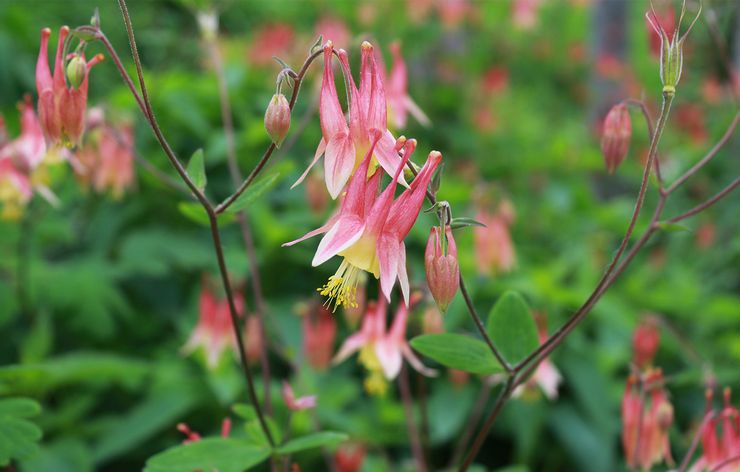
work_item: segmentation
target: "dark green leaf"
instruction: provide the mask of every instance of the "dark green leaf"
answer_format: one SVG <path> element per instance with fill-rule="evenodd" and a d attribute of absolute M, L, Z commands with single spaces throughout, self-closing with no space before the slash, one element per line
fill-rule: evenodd
<path fill-rule="evenodd" d="M 192 155 L 186 169 L 187 173 L 196 187 L 202 191 L 205 189 L 207 182 L 204 160 L 204 154 L 202 149 L 198 149 Z"/>
<path fill-rule="evenodd" d="M 328 431 L 323 431 L 296 438 L 289 441 L 277 449 L 278 453 L 285 454 L 291 454 L 300 451 L 313 448 L 327 446 L 333 446 L 347 440 L 349 435 L 343 433 Z"/>
<path fill-rule="evenodd" d="M 277 183 L 280 173 L 276 172 L 259 179 L 252 183 L 229 207 L 227 211 L 233 213 L 240 211 L 248 207 L 262 195 L 272 188 Z"/>
<path fill-rule="evenodd" d="M 231 438 L 207 438 L 185 445 L 175 446 L 150 458 L 146 463 L 145 472 L 192 472 L 196 470 L 226 472 L 241 472 L 262 462 L 269 457 L 270 453 L 268 449 L 253 446 L 239 440 Z"/>
<path fill-rule="evenodd" d="M 24 419 L 36 415 L 41 411 L 38 403 L 32 400 L 24 398 L 10 398 L 0 400 L 0 466 L 7 466 L 12 459 L 24 459 L 33 455 L 38 449 L 38 442 L 42 435 L 41 430 L 34 424 Z"/>
<path fill-rule="evenodd" d="M 417 351 L 447 367 L 465 371 L 476 374 L 488 375 L 502 371 L 502 366 L 496 361 L 487 345 L 483 341 L 464 335 L 448 333 L 418 336 L 410 341 L 411 346 Z"/>
<path fill-rule="evenodd" d="M 504 294 L 493 307 L 487 321 L 487 331 L 494 344 L 501 352 L 504 358 L 512 364 L 516 364 L 539 346 L 537 328 L 533 317 L 524 299 L 518 293 L 509 291 Z"/>

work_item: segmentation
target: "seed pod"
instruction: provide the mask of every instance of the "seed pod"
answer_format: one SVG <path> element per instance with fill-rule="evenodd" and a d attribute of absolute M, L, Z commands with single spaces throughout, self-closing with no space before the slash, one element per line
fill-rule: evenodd
<path fill-rule="evenodd" d="M 618 167 L 627 155 L 632 132 L 631 119 L 626 105 L 622 103 L 616 105 L 610 110 L 605 119 L 601 143 L 601 147 L 607 169 L 609 173 L 613 173 Z"/>
<path fill-rule="evenodd" d="M 265 113 L 265 127 L 269 136 L 278 148 L 279 148 L 286 136 L 290 128 L 291 112 L 289 104 L 286 98 L 283 94 L 274 94 Z"/>

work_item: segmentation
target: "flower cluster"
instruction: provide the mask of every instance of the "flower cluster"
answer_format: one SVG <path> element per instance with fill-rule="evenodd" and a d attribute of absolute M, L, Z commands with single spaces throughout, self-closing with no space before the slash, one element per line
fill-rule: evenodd
<path fill-rule="evenodd" d="M 717 416 L 711 413 L 712 407 L 713 393 L 711 389 L 706 392 L 707 406 L 707 414 L 711 415 L 700 432 L 703 452 L 698 461 L 691 467 L 690 472 L 703 472 L 711 470 L 726 470 L 730 472 L 735 472 L 740 469 L 737 459 L 740 455 L 740 411 L 731 404 L 731 390 L 727 387 L 724 391 L 724 406 Z M 721 430 L 721 434 L 717 433 Z"/>

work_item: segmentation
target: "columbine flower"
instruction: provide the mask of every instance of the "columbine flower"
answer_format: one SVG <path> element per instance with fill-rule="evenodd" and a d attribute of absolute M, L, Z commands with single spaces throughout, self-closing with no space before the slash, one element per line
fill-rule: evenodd
<path fill-rule="evenodd" d="M 182 422 L 177 424 L 176 429 L 182 433 L 186 436 L 182 443 L 184 444 L 188 444 L 199 441 L 202 439 L 201 435 L 197 432 L 191 429 L 187 423 Z M 221 431 L 221 437 L 225 438 L 229 437 L 230 431 L 232 426 L 231 419 L 227 417 L 222 420 Z"/>
<path fill-rule="evenodd" d="M 396 130 L 405 128 L 408 114 L 409 113 L 424 126 L 429 126 L 432 122 L 408 94 L 407 88 L 408 82 L 408 75 L 406 65 L 401 52 L 400 44 L 397 42 L 390 44 L 390 49 L 393 57 L 393 61 L 388 80 L 387 100 L 388 102 L 388 115 Z"/>
<path fill-rule="evenodd" d="M 367 42 L 362 43 L 361 77 L 359 90 L 355 85 L 350 69 L 346 52 L 342 50 L 337 51 L 348 83 L 349 107 L 349 125 L 346 120 L 337 95 L 332 65 L 333 43 L 329 40 L 324 47 L 324 69 L 320 97 L 319 109 L 322 137 L 312 162 L 293 187 L 301 183 L 315 163 L 324 155 L 324 168 L 326 186 L 332 198 L 337 199 L 355 169 L 357 169 L 372 143 L 372 138 L 376 133 L 380 136 L 378 144 L 374 146 L 372 166 L 367 169 L 370 174 L 374 173 L 376 163 L 380 164 L 390 176 L 394 173 L 399 161 L 394 145 L 396 141 L 387 129 L 387 109 L 384 86 L 381 73 L 376 61 L 372 45 Z M 398 178 L 404 184 L 402 173 Z"/>
<path fill-rule="evenodd" d="M 333 351 L 333 345 L 336 337 L 337 327 L 336 322 L 330 311 L 323 305 L 318 304 L 308 309 L 303 316 L 303 347 L 304 355 L 310 365 L 314 368 L 320 370 L 326 369 L 330 364 Z"/>
<path fill-rule="evenodd" d="M 655 370 L 646 374 L 642 382 L 646 393 L 643 400 L 637 387 L 638 378 L 634 375 L 629 377 L 622 403 L 622 409 L 623 429 L 622 438 L 627 464 L 631 466 L 638 465 L 641 469 L 648 470 L 655 464 L 665 461 L 672 464 L 668 433 L 669 428 L 673 420 L 673 408 L 668 400 L 666 392 L 663 386 L 663 378 L 660 370 Z"/>
<path fill-rule="evenodd" d="M 638 368 L 643 369 L 649 367 L 652 363 L 653 359 L 658 348 L 660 338 L 659 323 L 657 319 L 653 316 L 647 316 L 635 330 L 633 337 L 633 343 L 634 361 Z"/>
<path fill-rule="evenodd" d="M 381 194 L 377 195 L 381 174 L 376 172 L 370 179 L 366 179 L 373 152 L 379 138 L 377 134 L 365 157 L 350 182 L 339 213 L 330 219 L 327 224 L 284 246 L 289 246 L 320 233 L 326 233 L 322 239 L 312 262 L 314 268 L 337 254 L 344 257 L 339 269 L 319 291 L 337 306 L 356 306 L 356 286 L 363 271 L 371 273 L 380 280 L 382 290 L 389 302 L 392 288 L 398 278 L 404 299 L 408 304 L 409 290 L 404 239 L 411 229 L 420 211 L 427 187 L 435 170 L 442 158 L 440 152 L 432 151 L 423 167 L 410 186 L 394 201 L 394 194 L 399 176 L 415 148 L 415 140 L 406 141 L 402 160 L 395 171 L 393 179 Z"/>
<path fill-rule="evenodd" d="M 388 381 L 394 379 L 400 371 L 404 357 L 414 369 L 426 376 L 436 376 L 436 371 L 425 367 L 411 349 L 406 340 L 406 326 L 408 318 L 408 309 L 404 304 L 400 304 L 390 329 L 386 332 L 386 321 L 387 303 L 382 297 L 378 302 L 372 301 L 368 303 L 368 307 L 360 331 L 347 338 L 340 348 L 334 359 L 335 363 L 341 362 L 354 353 L 359 351 L 359 362 L 369 371 L 369 375 L 365 382 L 365 387 L 369 393 L 382 395 L 387 391 Z"/>
<path fill-rule="evenodd" d="M 511 221 L 507 214 L 502 211 L 503 204 L 495 214 L 482 209 L 478 211 L 476 219 L 485 225 L 485 227 L 474 226 L 474 244 L 477 264 L 479 273 L 487 275 L 492 273 L 507 272 L 513 269 L 516 258 L 509 228 Z"/>
<path fill-rule="evenodd" d="M 0 218 L 10 220 L 14 220 L 20 217 L 25 206 L 30 200 L 32 196 L 32 188 L 28 177 L 23 173 L 18 171 L 9 157 L 4 157 L 0 156 L 0 203 L 2 203 L 2 210 L 0 213 Z"/>
<path fill-rule="evenodd" d="M 278 149 L 289 132 L 291 120 L 291 110 L 287 99 L 281 92 L 273 96 L 266 110 L 264 120 L 265 129 Z"/>
<path fill-rule="evenodd" d="M 231 348 L 235 351 L 236 343 L 231 323 L 228 300 L 217 300 L 205 281 L 200 294 L 199 311 L 199 320 L 192 334 L 182 349 L 183 354 L 189 354 L 200 346 L 205 350 L 208 368 L 215 368 L 224 351 Z M 235 302 L 238 312 L 242 312 L 244 301 L 240 295 L 236 293 Z"/>
<path fill-rule="evenodd" d="M 108 189 L 112 191 L 114 198 L 120 198 L 126 189 L 133 185 L 135 176 L 134 171 L 134 155 L 133 132 L 132 127 L 128 124 L 116 128 L 108 124 L 99 123 L 94 130 L 89 121 L 88 126 L 93 130 L 89 132 L 85 143 L 76 153 L 76 160 L 72 160 L 75 172 L 83 186 L 92 185 L 97 193 L 102 193 Z"/>
<path fill-rule="evenodd" d="M 740 465 L 736 462 L 730 463 L 726 462 L 740 456 L 740 411 L 731 404 L 731 390 L 727 387 L 724 391 L 724 407 L 718 415 L 713 415 L 712 410 L 713 391 L 711 389 L 706 391 L 707 408 L 706 406 L 707 415 L 712 415 L 706 423 L 701 431 L 702 455 L 695 464 L 691 467 L 690 472 L 706 472 L 712 470 L 719 470 L 720 464 L 727 464 L 727 468 L 721 468 L 730 472 L 736 472 L 740 469 Z M 717 433 L 721 428 L 721 434 Z"/>
<path fill-rule="evenodd" d="M 83 53 L 74 53 L 71 62 L 71 83 L 68 84 L 67 72 L 64 68 L 62 55 L 65 40 L 70 30 L 66 25 L 60 29 L 54 67 L 53 77 L 50 70 L 48 60 L 48 44 L 51 30 L 46 28 L 41 31 L 41 43 L 36 70 L 36 82 L 39 99 L 38 108 L 42 127 L 48 141 L 54 144 L 74 145 L 78 144 L 84 130 L 84 120 L 87 103 L 89 70 L 103 59 L 103 54 L 98 54 L 91 61 L 86 62 Z"/>
<path fill-rule="evenodd" d="M 459 286 L 459 267 L 457 257 L 457 250 L 450 226 L 446 225 L 442 235 L 438 226 L 432 226 L 425 253 L 425 265 L 427 282 L 431 292 L 440 310 L 445 313 Z"/>
<path fill-rule="evenodd" d="M 316 407 L 317 401 L 317 396 L 305 396 L 297 398 L 290 384 L 284 380 L 282 390 L 282 397 L 288 409 L 292 411 L 299 411 Z"/>

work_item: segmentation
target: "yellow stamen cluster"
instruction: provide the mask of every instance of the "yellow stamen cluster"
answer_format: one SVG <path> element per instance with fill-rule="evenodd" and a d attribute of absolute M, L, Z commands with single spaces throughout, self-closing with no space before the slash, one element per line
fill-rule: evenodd
<path fill-rule="evenodd" d="M 374 344 L 368 344 L 361 349 L 359 353 L 358 360 L 367 370 L 368 374 L 364 382 L 364 387 L 368 394 L 382 396 L 388 391 L 388 382 L 384 375 L 380 362 L 375 353 Z"/>
<path fill-rule="evenodd" d="M 336 273 L 330 277 L 325 285 L 317 289 L 320 294 L 328 297 L 326 304 L 334 303 L 334 312 L 338 306 L 344 306 L 348 308 L 357 308 L 357 287 L 362 270 L 349 263 L 344 259 Z"/>

